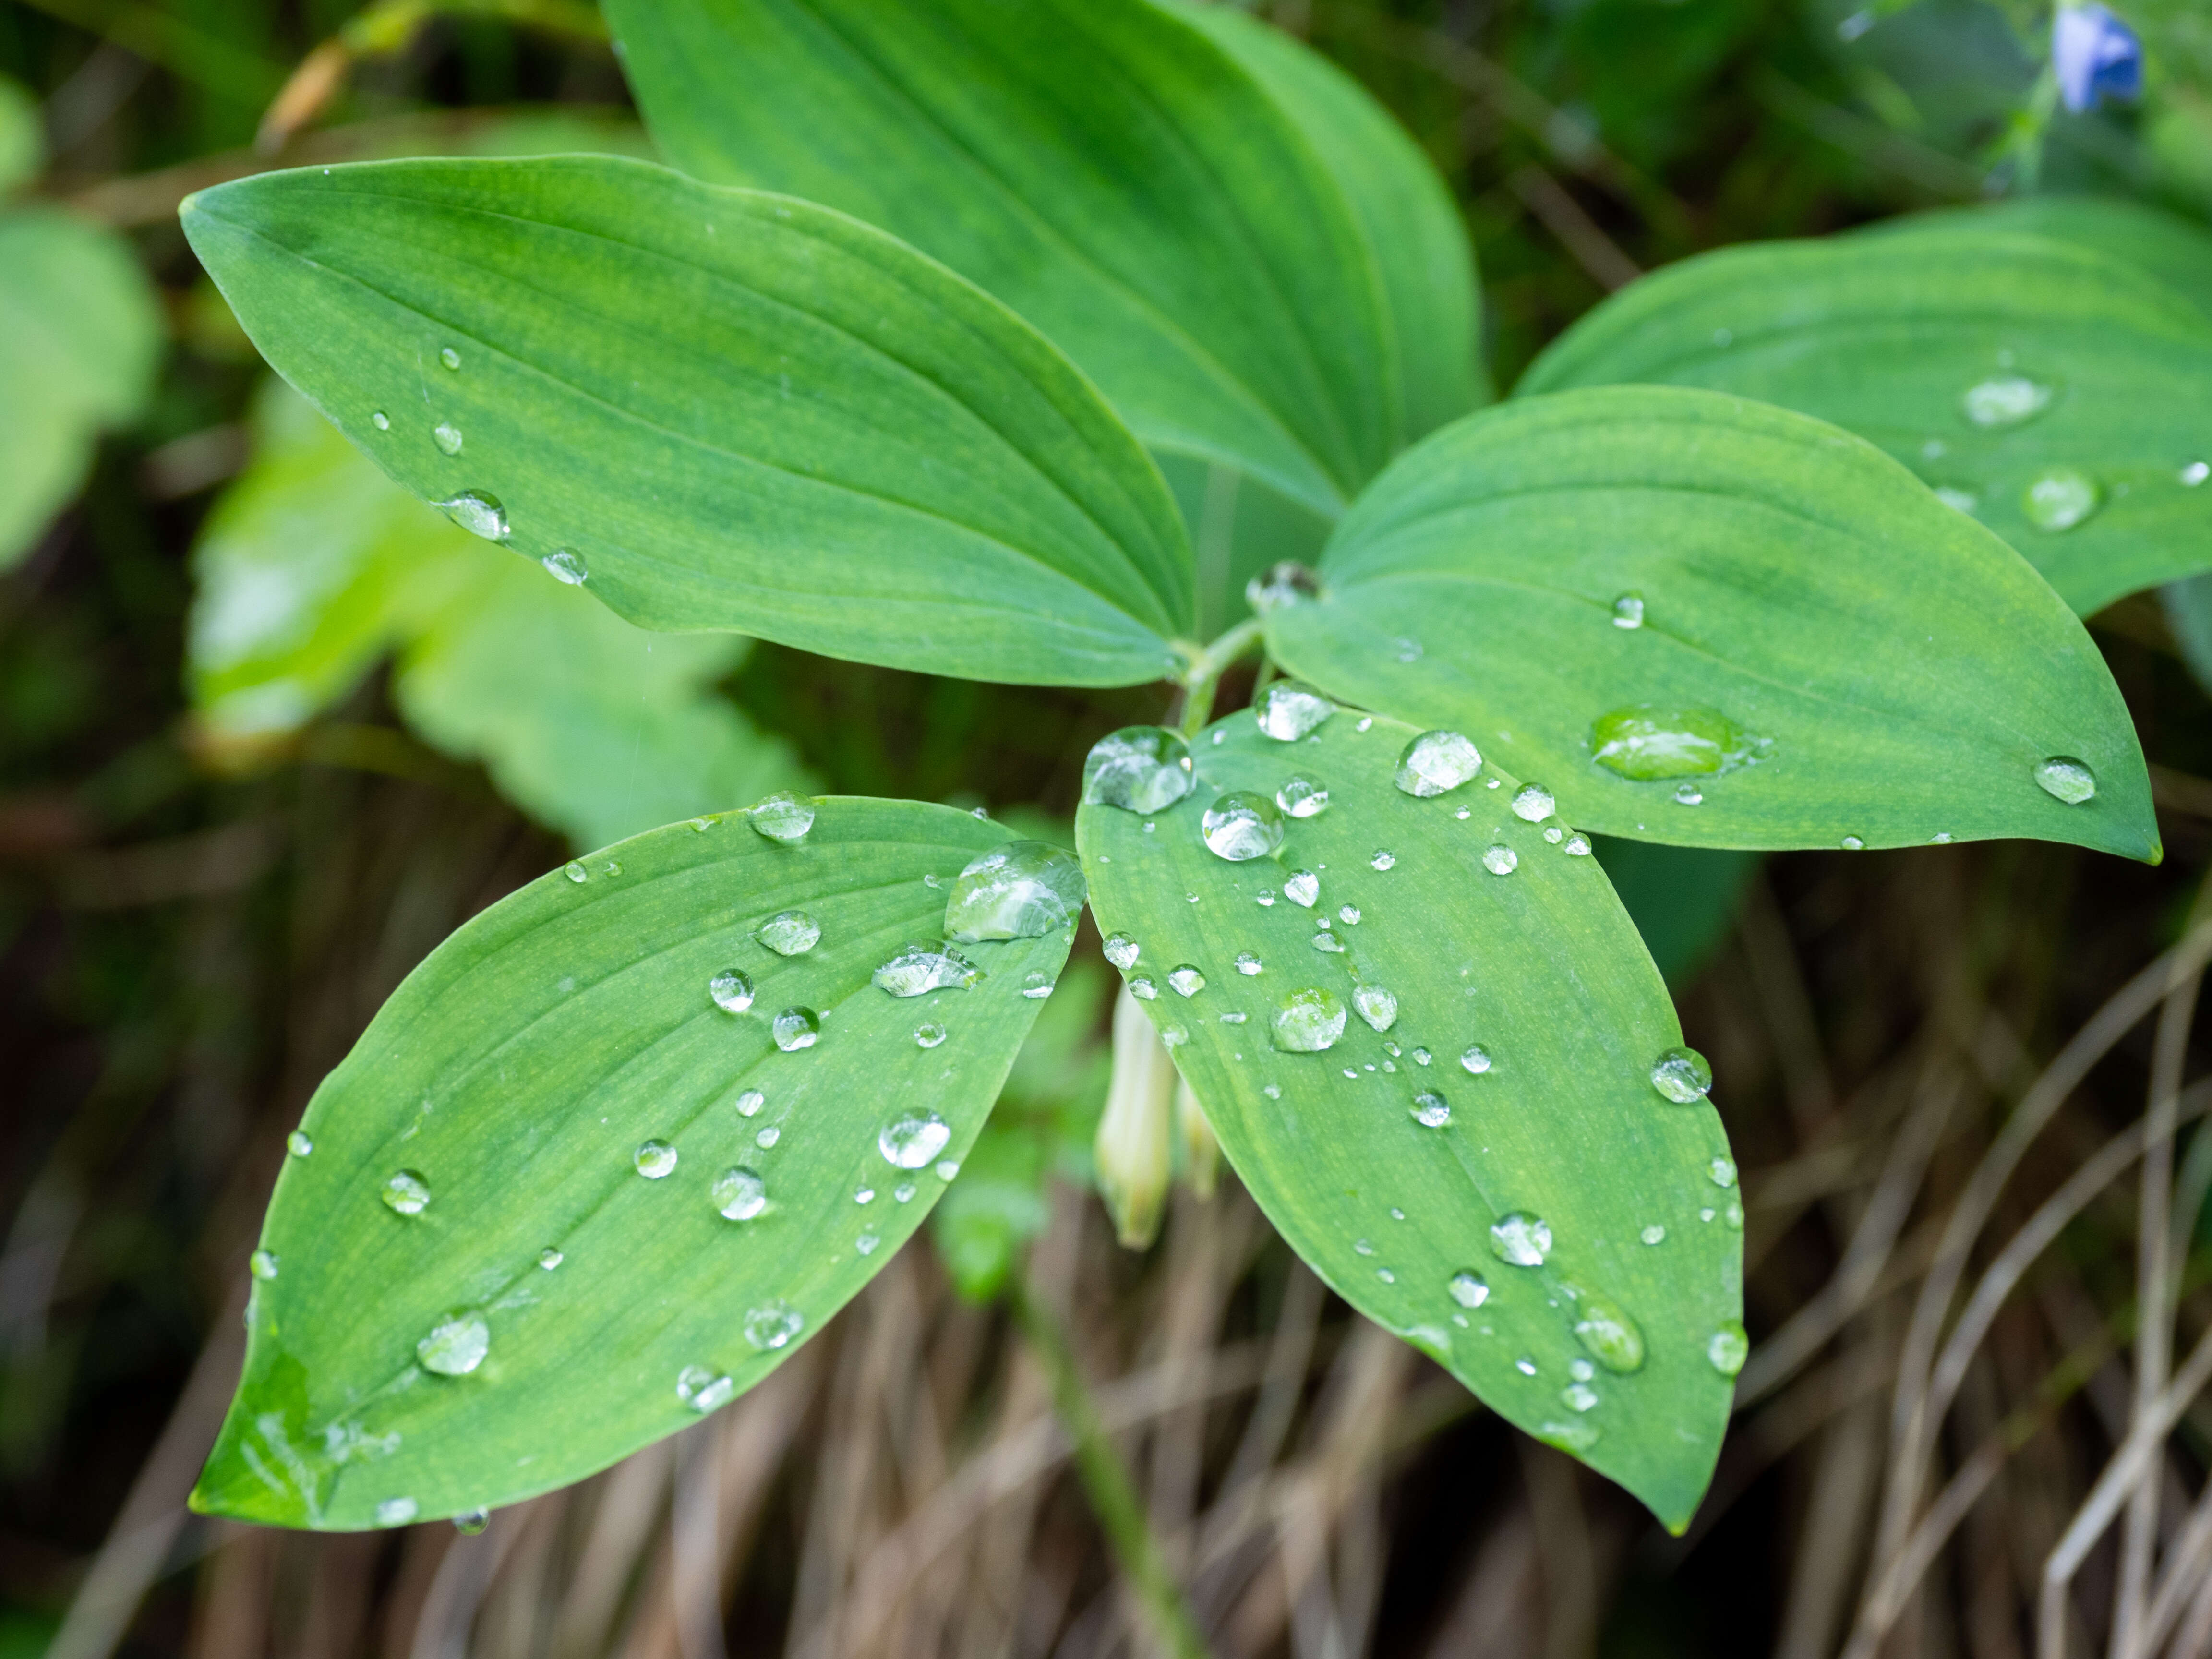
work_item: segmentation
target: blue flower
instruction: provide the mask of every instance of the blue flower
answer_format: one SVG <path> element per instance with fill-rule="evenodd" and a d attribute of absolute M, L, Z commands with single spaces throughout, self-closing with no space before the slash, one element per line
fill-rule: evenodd
<path fill-rule="evenodd" d="M 2086 112 L 2106 97 L 2130 102 L 2141 96 L 2142 87 L 2142 55 L 2139 38 L 2107 8 L 2100 3 L 2061 4 L 2055 15 L 2052 33 L 2052 59 L 2062 97 L 2068 111 Z"/>

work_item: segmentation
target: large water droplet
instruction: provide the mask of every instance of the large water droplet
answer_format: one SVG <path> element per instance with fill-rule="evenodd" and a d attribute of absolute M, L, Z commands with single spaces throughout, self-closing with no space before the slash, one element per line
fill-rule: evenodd
<path fill-rule="evenodd" d="M 935 1159 L 950 1142 L 951 1128 L 934 1111 L 908 1112 L 880 1130 L 878 1148 L 885 1160 L 899 1169 L 921 1170 Z"/>
<path fill-rule="evenodd" d="M 733 1379 L 705 1365 L 690 1365 L 679 1373 L 675 1391 L 681 1404 L 702 1415 L 721 1407 L 735 1395 Z"/>
<path fill-rule="evenodd" d="M 1516 1211 L 1504 1216 L 1490 1228 L 1492 1252 L 1502 1261 L 1520 1267 L 1542 1266 L 1553 1246 L 1553 1233 L 1544 1219 Z"/>
<path fill-rule="evenodd" d="M 749 1168 L 736 1166 L 725 1170 L 714 1182 L 710 1193 L 716 1209 L 728 1220 L 747 1221 L 759 1215 L 767 1206 L 766 1186 L 762 1176 Z"/>
<path fill-rule="evenodd" d="M 509 537 L 510 526 L 505 509 L 496 497 L 480 490 L 466 490 L 437 504 L 453 522 L 480 538 L 503 543 Z"/>
<path fill-rule="evenodd" d="M 772 841 L 787 845 L 805 840 L 816 820 L 815 803 L 790 791 L 779 791 L 769 794 L 747 810 L 746 819 L 757 833 Z"/>
<path fill-rule="evenodd" d="M 1413 1100 L 1412 1113 L 1417 1121 L 1425 1127 L 1434 1128 L 1448 1126 L 1451 1120 L 1450 1109 L 1444 1097 L 1436 1091 L 1429 1091 L 1418 1094 Z"/>
<path fill-rule="evenodd" d="M 1170 970 L 1167 977 L 1170 986 L 1184 998 L 1191 997 L 1205 988 L 1206 982 L 1202 972 L 1193 964 L 1182 964 Z"/>
<path fill-rule="evenodd" d="M 489 1325 L 480 1311 L 463 1308 L 447 1312 L 416 1346 L 419 1362 L 427 1370 L 447 1376 L 462 1376 L 475 1371 L 488 1354 L 489 1341 Z"/>
<path fill-rule="evenodd" d="M 2036 763 L 2032 772 L 2035 781 L 2045 792 L 2063 803 L 2076 805 L 2085 804 L 2095 797 L 2097 785 L 2094 772 L 2086 763 L 2071 757 L 2051 757 Z"/>
<path fill-rule="evenodd" d="M 2050 386 L 2017 374 L 1996 376 L 1970 386 L 1962 397 L 1962 407 L 1968 420 L 1978 428 L 1999 430 L 2024 423 L 2044 411 L 2051 404 L 2054 392 Z"/>
<path fill-rule="evenodd" d="M 1343 1002 L 1335 993 L 1325 988 L 1313 987 L 1293 990 L 1280 1000 L 1270 1020 L 1273 1047 L 1285 1052 L 1306 1053 L 1327 1051 L 1342 1036 L 1348 1016 Z"/>
<path fill-rule="evenodd" d="M 1489 1297 L 1490 1288 L 1486 1279 L 1479 1273 L 1470 1270 L 1456 1273 L 1449 1282 L 1447 1289 L 1453 1300 L 1465 1309 L 1473 1310 L 1483 1305 Z"/>
<path fill-rule="evenodd" d="M 781 912 L 763 923 L 757 931 L 757 938 L 769 949 L 780 956 L 791 957 L 804 954 L 812 950 L 820 940 L 821 928 L 814 918 L 803 910 L 791 909 Z"/>
<path fill-rule="evenodd" d="M 380 1527 L 395 1527 L 407 1524 L 414 1521 L 419 1512 L 417 1502 L 410 1497 L 401 1497 L 382 1500 L 376 1505 L 375 1522 Z"/>
<path fill-rule="evenodd" d="M 1304 819 L 1316 816 L 1327 809 L 1329 803 L 1329 793 L 1326 785 L 1306 775 L 1294 775 L 1276 789 L 1275 799 L 1277 805 L 1292 819 Z"/>
<path fill-rule="evenodd" d="M 434 442 L 438 449 L 449 457 L 458 455 L 464 447 L 464 434 L 458 427 L 450 422 L 439 422 L 433 429 Z"/>
<path fill-rule="evenodd" d="M 1284 882 L 1282 890 L 1284 897 L 1310 910 L 1316 902 L 1319 893 L 1319 878 L 1313 872 L 1302 870 L 1292 872 Z"/>
<path fill-rule="evenodd" d="M 1402 793 L 1423 799 L 1435 798 L 1462 785 L 1479 774 L 1481 763 L 1480 755 L 1471 740 L 1457 732 L 1439 730 L 1426 732 L 1412 739 L 1402 750 L 1393 781 Z"/>
<path fill-rule="evenodd" d="M 1281 846 L 1285 832 L 1282 817 L 1275 803 L 1256 791 L 1238 791 L 1223 794 L 1206 811 L 1202 822 L 1203 838 L 1209 849 L 1225 860 L 1241 862 L 1270 855 Z"/>
<path fill-rule="evenodd" d="M 1465 1070 L 1474 1075 L 1481 1075 L 1491 1070 L 1494 1061 L 1489 1051 L 1480 1044 L 1469 1044 L 1460 1057 L 1460 1062 Z"/>
<path fill-rule="evenodd" d="M 1261 959 L 1252 951 L 1239 952 L 1234 960 L 1234 965 L 1239 973 L 1246 976 L 1256 976 L 1264 970 Z"/>
<path fill-rule="evenodd" d="M 1395 1024 L 1399 1014 L 1399 1000 L 1394 993 L 1381 985 L 1362 984 L 1352 992 L 1352 1006 L 1364 1021 L 1376 1032 L 1387 1031 Z"/>
<path fill-rule="evenodd" d="M 1555 809 L 1555 799 L 1551 792 L 1540 784 L 1529 783 L 1522 786 L 1510 799 L 1510 807 L 1515 815 L 1526 822 L 1537 823 L 1552 814 Z"/>
<path fill-rule="evenodd" d="M 1132 726 L 1112 732 L 1094 745 L 1085 762 L 1081 795 L 1084 803 L 1109 805 L 1139 813 L 1160 812 L 1188 794 L 1194 784 L 1194 765 L 1188 744 L 1179 734 L 1158 726 Z"/>
<path fill-rule="evenodd" d="M 1663 1051 L 1654 1062 L 1650 1074 L 1653 1087 L 1666 1098 L 1677 1103 L 1690 1103 L 1707 1097 L 1713 1084 L 1710 1065 L 1698 1052 L 1683 1046 Z"/>
<path fill-rule="evenodd" d="M 728 968 L 715 975 L 710 981 L 709 989 L 711 1000 L 722 1010 L 733 1014 L 744 1013 L 751 1007 L 755 996 L 755 988 L 750 976 L 740 969 Z"/>
<path fill-rule="evenodd" d="M 671 1175 L 678 1166 L 678 1154 L 670 1144 L 659 1139 L 648 1139 L 636 1148 L 633 1157 L 634 1164 L 640 1175 L 649 1180 L 660 1180 Z"/>
<path fill-rule="evenodd" d="M 291 1156 L 304 1158 L 311 1155 L 313 1150 L 313 1141 L 304 1131 L 295 1129 L 289 1133 L 286 1139 L 287 1150 Z"/>
<path fill-rule="evenodd" d="M 955 950 L 909 943 L 873 971 L 872 984 L 902 1000 L 942 990 L 971 988 L 984 977 L 981 971 Z"/>
<path fill-rule="evenodd" d="M 2103 499 L 2102 488 L 2094 478 L 2074 467 L 2055 466 L 2045 469 L 2028 483 L 2021 499 L 2022 512 L 2032 526 L 2045 532 L 2060 533 L 2081 525 L 2097 511 Z"/>
<path fill-rule="evenodd" d="M 268 1281 L 277 1279 L 280 1269 L 280 1259 L 276 1253 L 264 1249 L 257 1249 L 250 1255 L 248 1265 L 251 1276 L 258 1280 Z"/>
<path fill-rule="evenodd" d="M 1640 592 L 1630 592 L 1618 596 L 1611 605 L 1611 619 L 1614 627 L 1623 629 L 1638 629 L 1643 626 L 1644 619 L 1644 600 Z"/>
<path fill-rule="evenodd" d="M 793 1052 L 811 1048 L 817 1042 L 821 1029 L 820 1018 L 817 1012 L 805 1006 L 793 1006 L 775 1015 L 771 1024 L 772 1037 L 780 1051 Z"/>
<path fill-rule="evenodd" d="M 1595 1358 L 1609 1370 L 1623 1374 L 1636 1371 L 1644 1364 L 1645 1349 L 1641 1333 L 1629 1315 L 1608 1298 L 1585 1290 L 1579 1294 L 1574 1333 Z"/>
<path fill-rule="evenodd" d="M 430 1203 L 431 1193 L 428 1183 L 420 1173 L 410 1170 L 401 1170 L 390 1176 L 383 1184 L 379 1196 L 390 1209 L 401 1215 L 410 1217 L 420 1214 Z"/>
<path fill-rule="evenodd" d="M 1038 841 L 1013 841 L 978 856 L 964 868 L 951 890 L 945 908 L 945 933 L 960 944 L 1042 937 L 1074 926 L 1085 902 L 1088 890 L 1078 858 L 1064 850 Z"/>
<path fill-rule="evenodd" d="M 560 548 L 544 556 L 540 562 L 543 568 L 556 580 L 566 585 L 579 586 L 588 580 L 588 568 L 580 556 L 572 549 Z"/>
<path fill-rule="evenodd" d="M 1724 1322 L 1711 1337 L 1706 1346 L 1706 1356 L 1711 1364 L 1723 1376 L 1732 1377 L 1741 1372 L 1748 1358 L 1750 1346 L 1747 1333 L 1740 1322 L 1729 1321 Z"/>
<path fill-rule="evenodd" d="M 1517 854 L 1510 848 L 1501 843 L 1490 846 L 1482 854 L 1482 864 L 1493 875 L 1503 876 L 1512 873 L 1517 867 Z"/>
<path fill-rule="evenodd" d="M 1254 702 L 1255 719 L 1261 733 L 1277 741 L 1291 742 L 1306 737 L 1324 723 L 1334 712 L 1334 704 L 1317 690 L 1296 680 L 1282 680 L 1267 686 Z"/>
<path fill-rule="evenodd" d="M 1719 773 L 1748 756 L 1752 747 L 1741 729 L 1718 711 L 1698 706 L 1677 707 L 1643 704 L 1613 710 L 1593 722 L 1591 742 L 1594 759 L 1622 777 L 1640 781 Z"/>

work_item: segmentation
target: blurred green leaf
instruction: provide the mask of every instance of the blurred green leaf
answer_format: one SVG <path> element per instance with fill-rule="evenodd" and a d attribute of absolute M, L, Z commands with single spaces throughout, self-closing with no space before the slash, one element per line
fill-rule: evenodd
<path fill-rule="evenodd" d="M 1606 837 L 1595 841 L 1595 852 L 1662 975 L 1678 991 L 1692 983 L 1722 941 L 1739 910 L 1746 887 L 1762 860 L 1758 854 L 1737 850 L 1680 847 Z"/>
<path fill-rule="evenodd" d="M 161 343 L 162 321 L 155 297 L 128 244 L 103 228 L 48 208 L 22 208 L 0 214 L 0 337 L 9 343 L 0 357 L 0 570 L 23 556 L 50 519 L 81 487 L 99 433 L 133 420 L 150 393 Z"/>
<path fill-rule="evenodd" d="M 43 163 L 44 140 L 40 105 L 18 82 L 0 74 L 0 195 L 4 195 L 36 176 Z"/>
<path fill-rule="evenodd" d="M 1159 464 L 1188 528 L 1197 568 L 1200 635 L 1212 640 L 1248 615 L 1247 584 L 1280 561 L 1313 562 L 1326 541 L 1331 521 L 1235 469 L 1176 454 L 1162 454 Z"/>
<path fill-rule="evenodd" d="M 1023 994 L 1028 975 L 1056 975 L 1073 932 L 960 947 L 984 977 L 971 988 L 895 998 L 870 978 L 905 942 L 941 939 L 948 891 L 969 860 L 1006 838 L 1002 828 L 947 807 L 830 797 L 795 845 L 757 835 L 743 814 L 654 831 L 543 878 L 465 925 L 407 979 L 310 1103 L 301 1128 L 313 1151 L 287 1158 L 262 1232 L 244 1378 L 193 1498 L 201 1511 L 318 1529 L 356 1529 L 506 1504 L 578 1479 L 692 1420 L 752 1384 L 826 1324 L 918 1227 L 967 1153 L 1041 1005 Z M 760 943 L 757 930 L 787 908 L 811 916 L 821 942 L 787 957 Z M 792 1050 L 771 1040 L 771 1020 L 795 1006 L 819 1014 L 819 1042 Z M 752 1006 L 728 1012 L 709 984 L 731 968 L 750 976 Z M 427 1203 L 387 1198 L 396 1176 L 427 1189 Z M 944 1028 L 938 1047 L 916 1042 L 925 1021 Z"/>
<path fill-rule="evenodd" d="M 2014 544 L 2083 616 L 2129 592 L 2212 566 L 2212 492 L 2186 483 L 2187 469 L 2212 458 L 2212 320 L 2123 259 L 2041 237 L 1953 222 L 1919 231 L 1727 248 L 1657 271 L 1599 307 L 1541 356 L 1517 388 L 1522 394 L 1635 380 L 1705 387 L 1762 399 L 1831 421 L 1877 444 Z"/>
<path fill-rule="evenodd" d="M 2212 321 L 2212 228 L 2151 204 L 2113 197 L 2052 195 L 2021 198 L 1983 205 L 1915 215 L 1879 222 L 1861 234 L 1875 234 L 1923 231 L 1994 230 L 2039 235 L 2120 260 L 2159 280 L 2190 301 Z"/>
<path fill-rule="evenodd" d="M 212 744 L 248 747 L 298 727 L 348 694 L 374 663 L 397 651 L 394 697 L 410 726 L 427 741 L 456 758 L 483 762 L 508 799 L 580 846 L 599 847 L 659 823 L 729 807 L 809 781 L 785 744 L 763 735 L 711 687 L 742 659 L 749 642 L 732 635 L 655 635 L 636 629 L 532 562 L 467 535 L 389 482 L 291 389 L 272 380 L 255 411 L 255 460 L 212 511 L 198 546 L 187 663 L 195 709 Z"/>
<path fill-rule="evenodd" d="M 669 629 L 733 629 L 834 655 L 1000 682 L 1110 684 L 1155 679 L 1172 666 L 1168 641 L 1191 625 L 1190 554 L 1158 471 L 1096 393 L 1049 344 L 990 298 L 880 233 L 808 204 L 702 185 L 643 163 L 574 156 L 522 161 L 392 162 L 266 174 L 200 192 L 184 206 L 186 233 L 264 355 L 392 477 L 535 558 L 568 551 L 590 570 L 589 591 L 635 623 Z"/>
<path fill-rule="evenodd" d="M 1405 247 L 1375 248 L 1367 224 L 1402 224 L 1411 198 L 1369 203 L 1365 224 L 1313 139 L 1317 128 L 1342 168 L 1346 134 L 1370 134 L 1388 119 L 1324 68 L 1273 66 L 1267 86 L 1180 14 L 1138 0 L 612 0 L 606 8 L 648 127 L 669 159 L 701 177 L 784 191 L 840 208 L 904 238 L 1004 299 L 1070 353 L 1150 446 L 1237 466 L 1322 513 L 1336 512 L 1403 442 L 1404 393 L 1389 312 L 1413 276 L 1382 280 L 1385 262 L 1407 262 Z M 1304 131 L 1273 91 L 1327 88 Z M 1358 162 L 1364 185 L 1413 161 L 1401 153 Z M 1444 295 L 1420 305 L 1421 317 L 1448 316 L 1459 302 Z M 1408 351 L 1458 351 L 1451 342 L 1408 338 Z M 1436 380 L 1411 400 L 1433 419 Z M 1436 246 L 1425 240 L 1415 264 L 1429 270 Z"/>
<path fill-rule="evenodd" d="M 2090 636 L 2034 572 L 1996 538 L 1940 502 L 1870 444 L 1789 410 L 1706 392 L 1646 386 L 1523 398 L 1454 424 L 1400 461 L 1339 525 L 1322 561 L 1323 597 L 1268 613 L 1269 647 L 1287 668 L 1343 699 L 1424 725 L 1462 730 L 1517 775 L 1545 785 L 1577 827 L 1625 837 L 1711 848 L 1891 846 L 2020 835 L 2155 860 L 2160 849 L 2144 763 L 2125 706 Z M 2086 762 L 2098 781 L 2094 800 L 2069 805 L 2038 786 L 2034 769 L 2057 756 Z"/>
<path fill-rule="evenodd" d="M 1741 1313 L 1741 1213 L 1711 1174 L 1727 1139 L 1709 1104 L 1671 1104 L 1650 1081 L 1655 1061 L 1682 1039 L 1664 988 L 1598 866 L 1512 810 L 1516 782 L 1493 769 L 1433 799 L 1414 799 L 1392 781 L 1413 727 L 1343 711 L 1295 744 L 1263 737 L 1250 714 L 1229 717 L 1194 744 L 1197 786 L 1179 805 L 1151 816 L 1087 805 L 1077 823 L 1100 927 L 1129 934 L 1140 951 L 1127 980 L 1175 1053 L 1238 1175 L 1278 1230 L 1340 1296 L 1429 1353 L 1500 1413 L 1620 1482 L 1680 1531 L 1709 1480 L 1729 1409 L 1730 1382 L 1706 1357 L 1709 1341 Z M 1319 815 L 1290 820 L 1278 853 L 1233 864 L 1209 851 L 1200 826 L 1224 790 L 1272 797 L 1294 770 L 1327 783 L 1330 804 Z M 1626 1369 L 1622 1346 L 1593 1350 L 1576 1333 L 1607 1303 L 1624 1313 L 1642 1360 Z M 1300 995 L 1318 999 L 1327 1048 L 1292 1051 L 1274 1022 Z M 1500 1254 L 1541 1222 L 1540 1261 L 1520 1266 Z M 1316 883 L 1311 903 L 1295 902 L 1294 884 Z"/>

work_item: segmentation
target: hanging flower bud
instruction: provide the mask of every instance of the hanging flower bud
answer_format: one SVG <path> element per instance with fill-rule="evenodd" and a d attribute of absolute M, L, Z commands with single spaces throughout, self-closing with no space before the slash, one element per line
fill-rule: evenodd
<path fill-rule="evenodd" d="M 1201 1200 L 1211 1200 L 1217 1184 L 1220 1152 L 1218 1142 L 1200 1101 L 1186 1079 L 1178 1076 L 1175 1098 L 1175 1122 L 1182 1155 L 1182 1177 L 1194 1194 Z"/>
<path fill-rule="evenodd" d="M 2106 6 L 2099 3 L 2061 4 L 2054 15 L 2052 34 L 2052 63 L 2063 100 L 2069 112 L 2085 112 L 2106 98 L 2131 102 L 2142 94 L 2143 75 L 2142 52 L 2139 38 Z"/>
<path fill-rule="evenodd" d="M 1170 1054 L 1137 1002 L 1125 987 L 1116 994 L 1112 1023 L 1113 1067 L 1106 1105 L 1095 1137 L 1094 1152 L 1098 1186 L 1124 1247 L 1142 1249 L 1156 1239 L 1171 1177 L 1171 1103 L 1178 1077 Z"/>

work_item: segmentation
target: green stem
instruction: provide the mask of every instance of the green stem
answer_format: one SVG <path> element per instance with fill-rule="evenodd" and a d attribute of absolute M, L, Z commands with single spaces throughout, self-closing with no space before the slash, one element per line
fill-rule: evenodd
<path fill-rule="evenodd" d="M 1181 683 L 1186 694 L 1181 726 L 1185 736 L 1195 736 L 1209 721 L 1221 673 L 1261 640 L 1263 629 L 1261 619 L 1252 617 L 1226 632 L 1202 650 L 1195 652 Z"/>
<path fill-rule="evenodd" d="M 1059 1417 L 1074 1443 L 1077 1468 L 1088 1498 L 1121 1569 L 1162 1649 L 1175 1659 L 1208 1659 L 1208 1652 L 1193 1615 L 1152 1531 L 1127 1471 L 1107 1433 L 1065 1336 L 1051 1313 L 1032 1298 L 1017 1274 L 1007 1293 L 1028 1344 L 1047 1373 Z"/>

